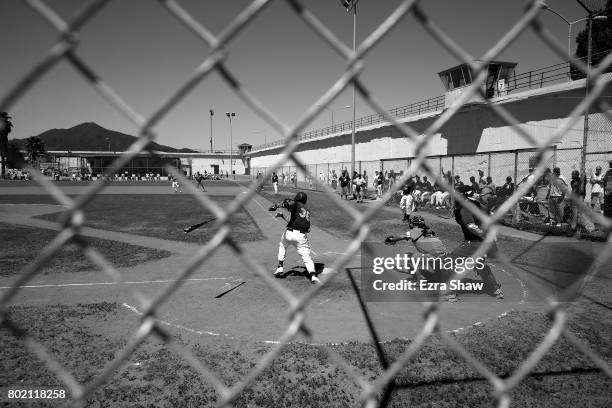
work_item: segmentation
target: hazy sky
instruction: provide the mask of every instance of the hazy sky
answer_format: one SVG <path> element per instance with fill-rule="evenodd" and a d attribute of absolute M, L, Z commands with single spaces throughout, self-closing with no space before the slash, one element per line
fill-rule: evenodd
<path fill-rule="evenodd" d="M 155 0 L 114 0 L 81 30 L 77 54 L 125 100 L 145 117 L 154 111 L 208 55 L 209 47 L 183 26 Z M 230 45 L 227 66 L 252 93 L 286 124 L 291 125 L 341 76 L 346 63 L 297 17 L 283 0 L 273 1 Z M 444 94 L 437 72 L 460 63 L 429 36 L 410 14 L 367 58 L 362 80 L 386 109 Z M 130 134 L 136 134 L 136 127 L 110 105 L 67 63 L 62 61 L 54 67 L 9 110 L 15 124 L 10 138 L 24 138 L 52 128 L 68 128 L 83 122 L 93 121 L 104 127 Z M 229 126 L 225 111 L 237 112 L 233 125 L 234 145 L 244 142 L 255 144 L 278 139 L 279 135 L 245 105 L 215 72 L 202 82 L 155 127 L 159 144 L 208 150 L 210 134 L 209 109 L 214 109 L 213 140 L 214 148 L 229 148 Z M 524 0 L 428 0 L 420 2 L 429 16 L 476 58 L 480 56 L 508 31 L 521 15 L 525 4 Z M 57 32 L 27 5 L 17 0 L 0 0 L 0 12 L 3 22 L 0 40 L 4 58 L 0 64 L 0 97 L 36 63 L 57 40 Z M 517 74 L 561 62 L 529 29 L 497 59 L 518 62 Z M 216 35 L 250 2 L 243 0 L 179 0 L 180 4 Z M 351 48 L 352 44 L 352 18 L 336 0 L 304 0 L 305 4 Z M 361 0 L 358 9 L 357 38 L 362 42 L 401 2 L 397 0 Z M 549 0 L 548 4 L 572 22 L 585 16 L 584 11 L 574 0 Z M 551 12 L 543 12 L 542 20 L 565 45 L 569 26 Z M 86 2 L 82 0 L 46 0 L 63 18 L 68 19 Z M 317 128 L 330 125 L 331 113 L 325 109 L 309 128 Z M 351 92 L 349 88 L 330 105 L 336 108 L 351 104 Z M 340 109 L 333 114 L 335 123 L 351 120 L 351 109 Z M 357 117 L 372 113 L 358 94 Z M 576 35 L 585 25 L 579 22 L 571 30 Z"/>

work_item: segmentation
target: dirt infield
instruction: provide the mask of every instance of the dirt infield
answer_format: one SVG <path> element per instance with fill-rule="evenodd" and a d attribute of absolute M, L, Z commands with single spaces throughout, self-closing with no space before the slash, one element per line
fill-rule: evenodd
<path fill-rule="evenodd" d="M 274 343 L 287 325 L 286 304 L 262 280 L 244 267 L 226 247 L 219 251 L 190 278 L 197 279 L 186 282 L 177 294 L 160 310 L 159 317 L 173 326 L 188 328 L 214 336 Z M 106 301 L 118 303 L 137 314 L 141 308 L 130 294 L 134 288 L 153 297 L 176 276 L 199 247 L 195 244 L 112 231 L 90 228 L 84 228 L 85 235 L 170 251 L 173 255 L 162 260 L 120 269 L 126 281 L 133 282 L 124 284 L 105 284 L 109 278 L 95 271 L 76 274 L 68 272 L 47 276 L 38 276 L 16 296 L 15 302 L 21 304 L 46 302 L 50 304 L 74 304 Z M 326 286 L 308 308 L 308 323 L 314 334 L 313 342 L 332 343 L 368 339 L 368 332 L 347 275 L 343 272 Z M 507 301 L 487 301 L 487 307 L 482 307 L 481 301 L 473 302 L 468 298 L 454 304 L 443 304 L 446 314 L 441 326 L 451 331 L 467 327 L 475 323 L 494 319 L 510 310 L 538 308 L 535 304 L 526 303 L 524 289 L 517 278 L 495 266 L 499 279 L 504 286 Z M 260 241 L 243 243 L 245 251 L 272 271 L 275 266 L 279 238 L 286 222 L 267 211 L 270 201 L 258 196 L 246 205 L 246 210 L 266 238 Z M 422 306 L 416 302 L 369 303 L 373 319 L 383 340 L 412 337 L 420 327 Z M 35 217 L 57 211 L 55 206 L 28 204 L 4 206 L 2 221 L 41 228 L 58 229 L 59 225 Z M 329 265 L 346 248 L 346 241 L 329 234 L 314 224 L 310 236 L 315 262 Z M 289 251 L 286 266 L 295 272 L 280 282 L 297 294 L 309 289 L 311 283 L 300 274 L 303 269 L 295 251 Z M 126 194 L 127 199 L 139 194 L 167 193 L 168 188 L 157 186 L 130 186 L 112 185 L 104 191 L 108 194 Z M 244 192 L 244 188 L 236 186 L 211 188 L 208 195 L 220 197 Z M 15 201 L 28 201 L 27 195 L 42 193 L 40 188 L 23 185 Z M 359 277 L 360 258 L 356 256 L 349 266 L 353 268 L 355 276 Z M 93 218 L 103 216 L 104 207 L 93 207 L 89 210 Z M 85 186 L 59 186 L 67 193 L 75 193 Z M 246 282 L 221 297 L 215 297 L 240 282 Z M 10 280 L 0 280 L 0 287 L 10 286 Z M 180 204 L 177 208 L 169 207 L 167 212 L 180 211 Z M 8 192 L 14 195 L 16 187 L 10 187 Z M 182 203 L 181 196 L 176 194 L 177 203 Z"/>

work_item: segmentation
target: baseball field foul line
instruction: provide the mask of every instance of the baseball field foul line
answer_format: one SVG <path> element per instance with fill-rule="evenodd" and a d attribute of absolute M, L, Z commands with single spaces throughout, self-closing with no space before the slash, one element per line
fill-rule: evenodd
<path fill-rule="evenodd" d="M 29 285 L 19 286 L 19 288 L 37 288 L 60 287 L 90 286 L 103 285 L 133 284 L 145 284 L 164 283 L 168 283 L 176 281 L 171 279 L 169 280 L 161 280 L 139 281 L 110 282 L 102 282 L 80 283 L 53 284 L 35 285 Z M 212 278 L 192 278 L 179 280 L 182 281 L 198 281 L 221 280 L 226 280 L 234 278 L 232 277 L 216 277 Z M 0 287 L 0 289 L 9 289 L 12 287 L 8 286 L 9 287 Z"/>

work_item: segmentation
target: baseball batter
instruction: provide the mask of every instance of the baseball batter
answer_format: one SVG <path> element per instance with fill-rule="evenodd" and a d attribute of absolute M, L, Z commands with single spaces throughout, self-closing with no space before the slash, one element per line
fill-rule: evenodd
<path fill-rule="evenodd" d="M 278 266 L 274 274 L 278 278 L 283 277 L 284 267 L 284 261 L 286 257 L 286 250 L 287 246 L 295 246 L 299 255 L 300 255 L 309 275 L 311 283 L 321 283 L 316 275 L 314 263 L 311 257 L 311 252 L 307 236 L 307 234 L 310 230 L 310 211 L 306 208 L 307 196 L 305 193 L 300 191 L 296 195 L 293 200 L 287 199 L 280 203 L 271 206 L 269 211 L 274 211 L 280 208 L 287 209 L 290 213 L 290 218 L 285 230 L 282 235 L 279 243 L 278 262 Z"/>

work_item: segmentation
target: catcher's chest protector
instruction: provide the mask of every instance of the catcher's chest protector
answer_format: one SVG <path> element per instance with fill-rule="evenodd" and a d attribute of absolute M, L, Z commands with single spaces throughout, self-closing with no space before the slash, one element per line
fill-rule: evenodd
<path fill-rule="evenodd" d="M 440 239 L 436 236 L 432 236 L 430 237 L 420 237 L 417 241 L 413 242 L 414 245 L 419 252 L 431 255 L 436 257 L 440 257 L 448 253 L 447 249 Z"/>

